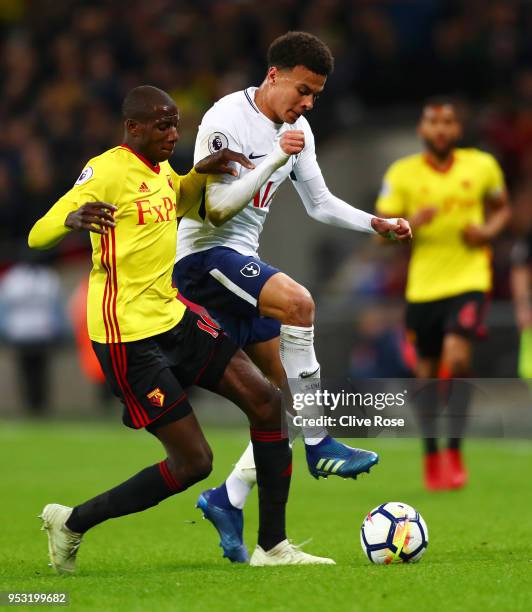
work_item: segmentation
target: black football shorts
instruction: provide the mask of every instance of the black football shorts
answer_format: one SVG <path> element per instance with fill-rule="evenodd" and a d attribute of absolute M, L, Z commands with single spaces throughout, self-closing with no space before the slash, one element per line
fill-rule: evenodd
<path fill-rule="evenodd" d="M 473 291 L 444 299 L 426 302 L 408 302 L 406 313 L 406 325 L 409 336 L 413 339 L 419 356 L 429 358 L 436 358 L 441 355 L 444 336 L 450 333 L 457 334 L 473 340 L 484 334 L 484 320 L 487 303 L 486 293 Z"/>
<path fill-rule="evenodd" d="M 106 378 L 114 393 L 124 404 L 123 421 L 126 426 L 136 429 L 146 428 L 150 431 L 160 426 L 181 419 L 192 411 L 185 390 L 194 385 L 213 391 L 222 376 L 227 365 L 238 348 L 210 319 L 200 317 L 188 310 L 179 323 L 171 329 L 160 334 L 137 341 L 109 344 L 93 342 L 93 346 Z"/>

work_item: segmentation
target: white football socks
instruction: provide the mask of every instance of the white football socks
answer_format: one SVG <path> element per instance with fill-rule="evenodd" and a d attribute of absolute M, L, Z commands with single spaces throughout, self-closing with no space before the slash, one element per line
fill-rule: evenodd
<path fill-rule="evenodd" d="M 236 508 L 242 509 L 244 507 L 247 497 L 251 491 L 257 480 L 253 451 L 253 447 L 250 441 L 244 452 L 236 464 L 233 470 L 225 482 L 230 503 Z"/>
<path fill-rule="evenodd" d="M 292 395 L 310 393 L 320 389 L 320 366 L 316 359 L 313 342 L 314 338 L 314 326 L 304 327 L 288 325 L 281 325 L 280 338 L 280 353 L 281 361 L 285 370 Z M 327 431 L 322 427 L 302 427 L 305 444 L 310 445 L 316 445 L 327 435 Z M 315 415 L 311 413 L 309 407 L 305 407 L 305 416 L 320 416 L 317 409 Z"/>

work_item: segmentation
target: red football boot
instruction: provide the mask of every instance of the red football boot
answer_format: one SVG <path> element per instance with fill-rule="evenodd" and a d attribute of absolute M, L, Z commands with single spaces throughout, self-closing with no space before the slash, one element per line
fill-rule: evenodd
<path fill-rule="evenodd" d="M 431 491 L 445 490 L 449 488 L 445 476 L 442 453 L 438 452 L 424 454 L 424 483 L 426 488 Z"/>
<path fill-rule="evenodd" d="M 463 488 L 467 482 L 468 476 L 463 460 L 461 452 L 459 449 L 455 449 L 447 448 L 443 453 L 443 466 L 448 487 L 451 489 L 456 489 Z"/>

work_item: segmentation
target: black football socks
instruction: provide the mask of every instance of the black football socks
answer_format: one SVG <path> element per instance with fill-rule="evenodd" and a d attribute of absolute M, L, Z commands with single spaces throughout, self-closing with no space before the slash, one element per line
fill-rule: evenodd
<path fill-rule="evenodd" d="M 286 539 L 285 519 L 292 469 L 292 454 L 288 439 L 280 430 L 274 431 L 267 431 L 251 429 L 251 434 L 257 477 L 259 505 L 259 526 L 258 543 L 266 552 L 282 541 Z"/>
<path fill-rule="evenodd" d="M 98 524 L 110 519 L 142 511 L 154 506 L 165 499 L 185 489 L 183 485 L 173 477 L 166 460 L 146 468 L 121 484 L 75 507 L 66 523 L 66 527 L 75 533 L 83 533 Z"/>
<path fill-rule="evenodd" d="M 424 450 L 425 454 L 430 454 L 437 451 L 437 439 L 438 435 L 437 428 L 437 422 L 440 406 L 440 392 L 438 382 L 427 380 L 425 383 L 419 379 L 418 384 L 421 386 L 415 395 L 414 404 L 423 440 Z"/>
<path fill-rule="evenodd" d="M 472 394 L 472 385 L 466 380 L 452 380 L 449 391 L 447 411 L 448 423 L 448 448 L 459 450 L 461 443 L 464 436 L 467 424 L 469 408 Z"/>

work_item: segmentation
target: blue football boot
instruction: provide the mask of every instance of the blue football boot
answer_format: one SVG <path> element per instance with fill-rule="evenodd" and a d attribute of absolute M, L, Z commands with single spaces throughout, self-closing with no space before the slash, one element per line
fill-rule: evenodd
<path fill-rule="evenodd" d="M 220 537 L 220 544 L 224 552 L 223 557 L 228 558 L 231 562 L 242 563 L 248 562 L 249 556 L 247 549 L 243 541 L 243 514 L 242 510 L 234 507 L 227 508 L 215 505 L 210 499 L 213 493 L 217 489 L 210 489 L 201 493 L 198 499 L 196 507 L 202 510 L 204 518 L 211 522 L 217 531 Z"/>
<path fill-rule="evenodd" d="M 380 457 L 374 452 L 351 447 L 339 442 L 330 436 L 326 436 L 318 445 L 305 445 L 307 462 L 310 473 L 317 479 L 321 476 L 326 478 L 330 475 L 356 479 L 357 475 L 365 472 L 369 473 L 371 467 L 378 463 Z"/>

